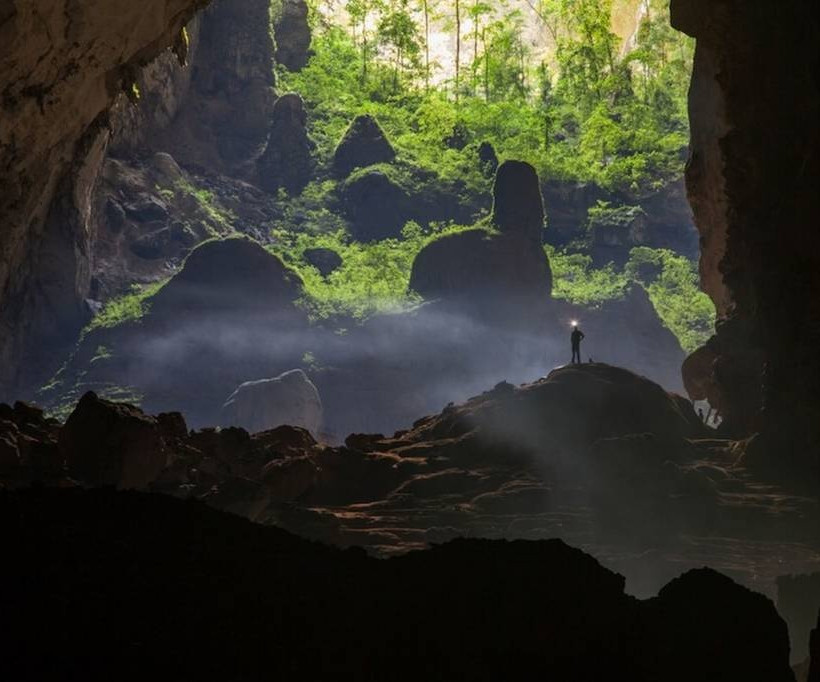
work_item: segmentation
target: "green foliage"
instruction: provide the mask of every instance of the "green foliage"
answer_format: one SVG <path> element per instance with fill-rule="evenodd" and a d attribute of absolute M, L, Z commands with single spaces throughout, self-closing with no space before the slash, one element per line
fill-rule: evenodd
<path fill-rule="evenodd" d="M 644 285 L 657 312 L 668 328 L 674 332 L 687 352 L 691 352 L 703 344 L 714 332 L 715 308 L 708 296 L 699 289 L 697 267 L 687 259 L 668 250 L 639 247 L 632 249 L 625 271 L 627 277 Z"/>
<path fill-rule="evenodd" d="M 669 250 L 638 247 L 631 250 L 629 260 L 621 273 L 611 264 L 599 269 L 592 268 L 592 258 L 580 253 L 565 253 L 546 246 L 554 277 L 553 296 L 578 305 L 597 307 L 607 301 L 621 299 L 631 284 L 638 283 L 644 286 L 655 309 L 663 323 L 676 335 L 684 350 L 691 352 L 705 342 L 714 331 L 715 308 L 707 295 L 699 290 L 697 268 L 688 259 Z"/>
<path fill-rule="evenodd" d="M 611 264 L 603 268 L 593 269 L 591 257 L 581 253 L 568 253 L 556 250 L 548 244 L 545 248 L 549 258 L 553 275 L 553 296 L 570 302 L 574 304 L 589 307 L 598 307 L 604 302 L 622 298 L 629 284 L 628 278 L 622 273 L 617 272 Z"/>
<path fill-rule="evenodd" d="M 138 321 L 147 313 L 150 305 L 149 299 L 161 289 L 168 280 L 156 282 L 148 285 L 134 285 L 129 293 L 109 300 L 102 309 L 91 321 L 84 330 L 84 335 L 95 329 L 102 328 L 111 328 L 130 321 Z"/>
<path fill-rule="evenodd" d="M 542 0 L 536 5 L 545 33 L 555 45 L 554 62 L 534 61 L 526 40 L 523 16 L 500 3 L 462 0 L 457 22 L 455 0 L 429 2 L 350 0 L 347 4 L 349 25 L 341 26 L 314 10 L 315 22 L 311 61 L 298 73 L 280 72 L 281 87 L 301 93 L 308 107 L 310 131 L 322 159 L 329 159 L 346 126 L 357 113 L 375 114 L 405 162 L 435 171 L 443 180 L 462 180 L 472 192 L 487 188 L 475 161 L 475 148 L 485 139 L 493 144 L 501 160 L 514 158 L 531 162 L 542 177 L 592 181 L 608 189 L 639 191 L 661 185 L 682 172 L 682 151 L 687 142 L 686 92 L 692 57 L 692 41 L 668 26 L 668 0 L 651 0 L 635 46 L 624 54 L 610 27 L 610 0 Z M 430 74 L 436 70 L 427 50 L 429 19 L 443 23 L 459 44 L 470 44 L 469 63 L 459 62 L 462 73 L 457 89 L 454 80 L 431 82 Z M 466 134 L 467 146 L 456 150 L 447 142 L 456 126 Z"/>
<path fill-rule="evenodd" d="M 348 316 L 362 320 L 373 314 L 404 309 L 419 302 L 418 297 L 408 291 L 412 263 L 420 250 L 430 241 L 442 236 L 474 227 L 469 226 L 433 224 L 428 230 L 412 222 L 407 222 L 402 233 L 402 239 L 390 239 L 364 244 L 352 240 L 342 231 L 320 234 L 300 233 L 278 230 L 272 232 L 273 244 L 268 248 L 303 277 L 306 295 L 302 302 L 314 320 Z M 304 260 L 304 251 L 310 248 L 330 248 L 343 258 L 342 266 L 325 278 Z"/>

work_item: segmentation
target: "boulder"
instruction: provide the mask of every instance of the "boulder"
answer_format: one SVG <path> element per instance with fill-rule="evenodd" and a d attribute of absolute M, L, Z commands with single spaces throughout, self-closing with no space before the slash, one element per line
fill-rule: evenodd
<path fill-rule="evenodd" d="M 497 303 L 544 306 L 551 295 L 552 277 L 548 260 L 541 243 L 544 213 L 537 175 L 530 164 L 509 160 L 499 167 L 493 189 L 492 225 L 497 229 L 496 233 L 477 228 L 443 236 L 431 242 L 420 251 L 413 263 L 409 288 L 427 299 L 457 299 L 477 305 L 493 307 Z"/>
<path fill-rule="evenodd" d="M 499 164 L 499 160 L 493 146 L 490 142 L 484 141 L 479 146 L 477 151 L 479 164 L 483 173 L 488 176 L 493 176 L 497 171 Z"/>
<path fill-rule="evenodd" d="M 510 160 L 498 167 L 493 188 L 492 223 L 504 234 L 519 235 L 541 246 L 545 218 L 544 207 L 537 174 L 533 166 L 525 162 Z"/>
<path fill-rule="evenodd" d="M 713 375 L 714 364 L 718 355 L 707 345 L 699 348 L 688 355 L 681 366 L 681 373 L 684 386 L 689 398 L 694 401 L 708 400 L 713 407 L 719 407 L 717 388 Z"/>
<path fill-rule="evenodd" d="M 345 177 L 351 173 L 355 168 L 364 167 L 380 163 L 390 163 L 395 157 L 395 151 L 382 130 L 377 120 L 369 114 L 363 114 L 356 117 L 345 132 L 334 153 L 333 164 L 334 171 L 340 176 Z"/>
<path fill-rule="evenodd" d="M 404 225 L 409 218 L 411 199 L 404 189 L 385 173 L 379 170 L 371 169 L 353 174 L 342 186 L 342 211 L 349 221 L 352 234 L 358 241 L 367 242 L 375 240 L 398 237 Z"/>
<path fill-rule="evenodd" d="M 167 452 L 157 420 L 133 406 L 100 399 L 92 392 L 88 392 L 82 398 L 66 422 L 59 435 L 59 447 L 67 463 L 69 474 L 84 483 L 95 486 L 104 485 L 113 485 L 123 489 L 145 488 L 155 480 L 166 466 Z"/>
<path fill-rule="evenodd" d="M 342 266 L 343 262 L 342 257 L 334 250 L 327 248 L 308 248 L 303 253 L 303 259 L 309 264 L 317 269 L 324 278 Z"/>
<path fill-rule="evenodd" d="M 223 424 L 235 426 L 240 426 L 251 432 L 260 432 L 283 425 L 303 427 L 316 436 L 321 426 L 322 418 L 322 404 L 317 389 L 302 370 L 296 369 L 282 374 L 278 377 L 247 382 L 239 386 L 226 401 L 222 408 Z"/>
<path fill-rule="evenodd" d="M 306 65 L 310 54 L 311 33 L 308 21 L 308 7 L 305 0 L 283 0 L 279 14 L 274 23 L 274 33 L 276 45 L 275 56 L 276 62 L 284 66 L 291 71 L 299 71 Z"/>
<path fill-rule="evenodd" d="M 232 315 L 242 313 L 263 313 L 292 308 L 294 302 L 302 293 L 302 283 L 298 275 L 284 265 L 280 259 L 267 251 L 257 242 L 242 236 L 220 240 L 213 240 L 204 243 L 191 252 L 180 272 L 174 277 L 151 299 L 151 316 L 159 317 L 167 315 L 179 321 L 180 315 L 221 312 Z"/>
<path fill-rule="evenodd" d="M 540 247 L 528 241 L 491 233 L 477 228 L 443 236 L 429 243 L 416 256 L 411 270 L 410 289 L 427 299 L 471 299 L 478 303 L 493 298 L 508 298 L 511 302 L 521 299 L 538 299 L 547 300 L 551 292 L 551 274 L 546 254 Z"/>
<path fill-rule="evenodd" d="M 267 191 L 274 194 L 282 187 L 291 194 L 298 194 L 308 183 L 312 177 L 314 166 L 312 155 L 315 145 L 308 136 L 306 126 L 307 116 L 302 98 L 297 93 L 288 93 L 281 96 L 276 102 L 273 108 L 273 118 L 270 133 L 265 151 L 257 163 L 260 185 Z"/>
<path fill-rule="evenodd" d="M 657 677 L 667 682 L 690 682 L 694 680 L 743 680 L 749 682 L 793 682 L 793 675 L 789 665 L 789 641 L 787 628 L 769 599 L 735 583 L 729 578 L 708 568 L 689 571 L 662 588 L 657 597 L 647 603 L 648 611 L 655 616 L 648 647 L 643 652 L 647 666 L 663 672 Z"/>

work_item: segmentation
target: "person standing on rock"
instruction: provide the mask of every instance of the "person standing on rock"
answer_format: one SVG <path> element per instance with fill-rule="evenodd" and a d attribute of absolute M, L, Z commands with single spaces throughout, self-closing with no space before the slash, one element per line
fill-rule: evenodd
<path fill-rule="evenodd" d="M 580 347 L 581 341 L 586 337 L 578 327 L 578 323 L 574 320 L 572 324 L 573 328 L 571 335 L 572 358 L 571 362 L 572 364 L 581 363 Z"/>

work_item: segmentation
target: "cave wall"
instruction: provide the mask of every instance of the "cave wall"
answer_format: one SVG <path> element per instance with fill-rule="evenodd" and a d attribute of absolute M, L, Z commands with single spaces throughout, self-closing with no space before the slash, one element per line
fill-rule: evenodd
<path fill-rule="evenodd" d="M 760 430 L 770 456 L 790 461 L 805 472 L 807 465 L 820 482 L 820 353 L 820 233 L 818 229 L 820 170 L 818 127 L 820 120 L 820 50 L 820 10 L 815 0 L 791 0 L 775 3 L 762 0 L 671 0 L 672 25 L 697 39 L 690 94 L 691 148 L 686 173 L 688 192 L 701 238 L 703 286 L 715 302 L 720 318 L 712 345 L 718 356 L 712 371 L 723 396 L 722 410 L 736 436 Z"/>
<path fill-rule="evenodd" d="M 188 27 L 189 68 L 180 69 L 168 55 L 163 55 L 141 73 L 138 83 L 143 94 L 136 107 L 122 106 L 118 108 L 112 153 L 121 156 L 158 151 L 170 153 L 181 165 L 215 173 L 253 176 L 255 159 L 261 154 L 268 137 L 274 100 L 274 43 L 271 27 L 271 8 L 269 0 L 215 0 Z"/>
<path fill-rule="evenodd" d="M 87 220 L 91 193 L 109 135 L 108 111 L 122 92 L 130 92 L 139 69 L 173 44 L 182 49 L 182 29 L 208 0 L 145 0 L 139 4 L 122 0 L 17 0 L 0 7 L 0 188 L 0 341 L 0 397 L 10 397 L 17 387 L 37 378 L 42 358 L 31 357 L 34 338 L 45 354 L 75 334 L 84 320 L 83 299 L 89 283 Z"/>

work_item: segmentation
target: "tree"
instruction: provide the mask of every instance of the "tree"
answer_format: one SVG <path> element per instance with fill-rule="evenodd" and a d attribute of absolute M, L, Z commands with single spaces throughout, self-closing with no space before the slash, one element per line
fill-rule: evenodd
<path fill-rule="evenodd" d="M 380 43 L 388 48 L 393 54 L 393 80 L 392 85 L 394 93 L 398 91 L 400 72 L 410 67 L 417 67 L 420 50 L 418 27 L 406 8 L 406 0 L 402 0 L 400 4 L 392 6 L 381 19 L 378 29 Z"/>

